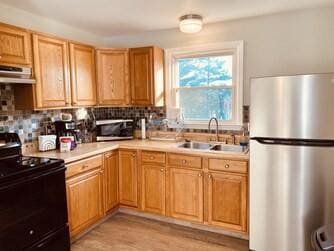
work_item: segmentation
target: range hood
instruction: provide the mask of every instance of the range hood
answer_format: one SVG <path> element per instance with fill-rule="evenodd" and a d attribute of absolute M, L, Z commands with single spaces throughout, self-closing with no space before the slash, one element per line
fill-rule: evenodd
<path fill-rule="evenodd" d="M 3 83 L 12 83 L 29 84 L 33 84 L 37 81 L 31 78 L 32 73 L 32 69 L 28 67 L 16 67 L 0 65 L 0 84 Z"/>

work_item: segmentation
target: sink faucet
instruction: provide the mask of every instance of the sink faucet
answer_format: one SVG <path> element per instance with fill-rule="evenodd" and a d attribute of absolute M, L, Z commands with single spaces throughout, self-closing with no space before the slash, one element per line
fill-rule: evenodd
<path fill-rule="evenodd" d="M 214 120 L 216 123 L 216 142 L 220 141 L 219 140 L 218 131 L 218 122 L 217 118 L 213 117 L 211 118 L 210 119 L 208 125 L 208 129 L 210 133 L 211 129 L 211 122 Z"/>

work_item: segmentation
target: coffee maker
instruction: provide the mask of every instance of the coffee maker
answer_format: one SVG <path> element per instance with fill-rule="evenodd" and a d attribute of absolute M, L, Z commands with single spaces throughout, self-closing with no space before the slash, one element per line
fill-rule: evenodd
<path fill-rule="evenodd" d="M 74 140 L 73 141 L 71 144 L 71 149 L 73 149 L 76 147 L 77 137 L 76 123 L 73 121 L 55 121 L 54 123 L 57 137 L 56 142 L 56 146 L 58 150 L 60 146 L 60 137 L 65 136 L 72 136 Z"/>

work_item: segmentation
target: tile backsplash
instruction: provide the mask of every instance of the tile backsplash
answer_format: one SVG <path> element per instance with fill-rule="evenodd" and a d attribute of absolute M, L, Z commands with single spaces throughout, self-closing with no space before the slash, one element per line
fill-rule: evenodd
<path fill-rule="evenodd" d="M 164 119 L 165 117 L 166 111 L 164 107 L 135 107 L 101 108 L 91 108 L 69 109 L 58 110 L 36 111 L 27 110 L 29 111 L 15 110 L 13 90 L 12 85 L 0 85 L 0 99 L 1 103 L 0 112 L 0 132 L 14 132 L 19 133 L 26 143 L 37 139 L 38 135 L 42 134 L 46 132 L 50 133 L 54 133 L 53 121 L 59 120 L 61 113 L 71 113 L 74 120 L 84 121 L 87 126 L 88 134 L 93 134 L 93 119 L 104 119 L 121 118 L 134 119 L 137 130 L 140 128 L 140 119 L 144 118 L 148 119 L 151 113 L 155 113 L 158 119 Z M 248 107 L 244 107 L 244 122 L 248 122 Z M 187 129 L 188 132 L 207 132 L 207 130 L 197 130 Z M 87 137 L 86 142 L 92 140 L 92 137 Z"/>

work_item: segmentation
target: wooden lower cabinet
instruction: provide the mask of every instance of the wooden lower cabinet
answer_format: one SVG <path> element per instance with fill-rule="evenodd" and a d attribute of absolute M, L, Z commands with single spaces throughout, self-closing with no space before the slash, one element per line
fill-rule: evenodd
<path fill-rule="evenodd" d="M 248 176 L 228 173 L 208 173 L 208 223 L 212 225 L 224 227 L 224 228 L 234 230 L 245 232 L 247 231 L 247 177 Z"/>
<path fill-rule="evenodd" d="M 118 187 L 118 152 L 114 151 L 116 152 L 106 153 L 104 156 L 104 181 L 105 203 L 105 211 L 107 212 L 115 208 L 119 204 Z"/>
<path fill-rule="evenodd" d="M 163 215 L 165 214 L 165 167 L 157 165 L 149 165 L 145 164 L 147 165 L 142 165 L 142 181 L 141 179 L 142 187 L 142 195 L 141 199 L 142 205 L 142 210 Z"/>
<path fill-rule="evenodd" d="M 71 237 L 76 235 L 88 227 L 96 222 L 103 217 L 103 188 L 102 171 L 99 169 L 97 169 L 92 171 L 75 176 L 72 178 L 67 179 L 66 184 L 67 196 L 67 200 L 69 220 L 70 233 Z"/>
<path fill-rule="evenodd" d="M 169 213 L 171 217 L 187 220 L 198 222 L 203 222 L 203 172 L 199 170 L 191 170 L 171 167 L 169 171 L 169 208 L 170 212 Z"/>
<path fill-rule="evenodd" d="M 136 150 L 120 150 L 119 153 L 119 200 L 122 205 L 134 207 L 138 207 L 138 173 L 137 158 L 137 154 Z"/>

